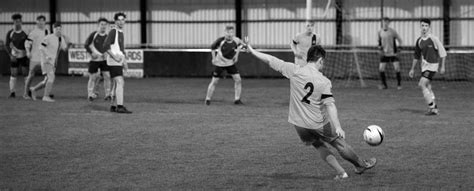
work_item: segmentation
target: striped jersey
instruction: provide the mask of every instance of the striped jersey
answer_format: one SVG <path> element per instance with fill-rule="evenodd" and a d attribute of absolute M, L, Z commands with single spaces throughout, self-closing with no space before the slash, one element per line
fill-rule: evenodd
<path fill-rule="evenodd" d="M 433 64 L 437 64 L 439 63 L 439 59 L 443 57 L 446 57 L 447 55 L 446 51 L 443 45 L 437 37 L 431 34 L 429 34 L 425 37 L 419 37 L 416 42 L 414 58 L 418 60 L 422 60 L 422 62 L 425 62 Z"/>
<path fill-rule="evenodd" d="M 238 47 L 243 44 L 240 38 L 234 37 L 230 40 L 228 40 L 224 37 L 219 37 L 211 46 L 211 50 L 217 50 L 217 59 L 218 61 L 213 63 L 214 65 L 222 67 L 230 66 L 234 64 L 235 64 L 233 60 L 237 52 Z"/>
<path fill-rule="evenodd" d="M 10 54 L 17 58 L 22 58 L 26 56 L 25 41 L 26 41 L 28 37 L 26 33 L 22 30 L 18 31 L 13 30 L 12 28 L 11 30 L 7 32 L 6 40 L 6 44 L 7 50 Z"/>

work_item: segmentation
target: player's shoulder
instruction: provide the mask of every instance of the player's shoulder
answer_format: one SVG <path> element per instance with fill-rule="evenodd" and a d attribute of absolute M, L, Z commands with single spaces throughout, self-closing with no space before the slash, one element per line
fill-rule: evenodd
<path fill-rule="evenodd" d="M 306 35 L 305 32 L 300 32 L 296 34 L 295 37 L 296 38 L 301 38 Z"/>
<path fill-rule="evenodd" d="M 439 42 L 440 41 L 438 37 L 436 35 L 430 34 L 429 33 L 428 38 L 431 39 L 433 41 Z"/>

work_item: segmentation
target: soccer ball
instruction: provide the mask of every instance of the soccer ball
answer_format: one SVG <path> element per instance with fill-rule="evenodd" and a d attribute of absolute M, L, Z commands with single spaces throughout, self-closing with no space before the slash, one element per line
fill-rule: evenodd
<path fill-rule="evenodd" d="M 384 137 L 384 133 L 382 129 L 379 126 L 375 125 L 370 125 L 364 130 L 363 135 L 364 139 L 366 143 L 372 146 L 376 146 L 380 145 L 383 141 Z"/>

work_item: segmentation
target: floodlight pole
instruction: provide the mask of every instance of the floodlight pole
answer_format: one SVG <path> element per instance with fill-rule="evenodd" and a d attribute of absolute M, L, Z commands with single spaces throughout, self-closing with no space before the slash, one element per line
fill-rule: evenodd
<path fill-rule="evenodd" d="M 56 23 L 57 19 L 56 17 L 57 15 L 57 0 L 49 0 L 49 7 L 50 23 L 50 30 L 52 33 L 53 29 L 53 24 Z"/>
<path fill-rule="evenodd" d="M 235 5 L 234 4 L 235 12 L 235 20 L 236 36 L 240 38 L 242 38 L 242 0 L 236 0 L 234 1 Z"/>

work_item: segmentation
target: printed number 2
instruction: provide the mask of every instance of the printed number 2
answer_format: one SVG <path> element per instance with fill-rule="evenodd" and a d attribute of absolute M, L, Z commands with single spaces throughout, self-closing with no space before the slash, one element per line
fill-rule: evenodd
<path fill-rule="evenodd" d="M 304 103 L 310 104 L 310 101 L 308 99 L 312 94 L 314 89 L 314 85 L 310 82 L 308 82 L 305 86 L 304 88 L 305 90 L 309 88 L 310 89 L 308 93 L 303 98 L 301 101 Z"/>

